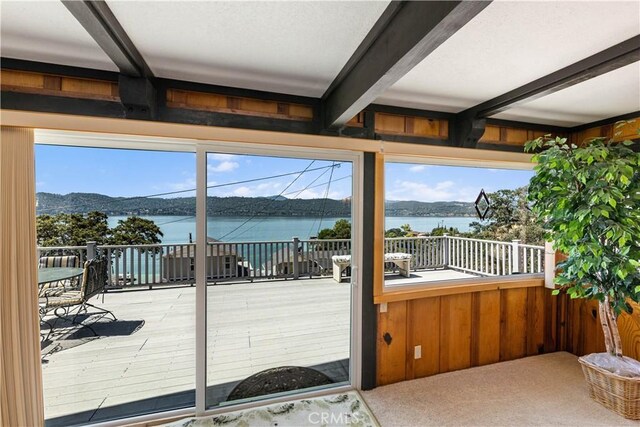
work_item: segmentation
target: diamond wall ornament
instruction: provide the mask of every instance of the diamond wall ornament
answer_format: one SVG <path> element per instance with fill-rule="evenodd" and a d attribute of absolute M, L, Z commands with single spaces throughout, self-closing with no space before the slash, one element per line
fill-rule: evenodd
<path fill-rule="evenodd" d="M 482 188 L 475 202 L 475 208 L 478 216 L 481 220 L 485 219 L 491 208 L 490 202 L 486 194 Z"/>

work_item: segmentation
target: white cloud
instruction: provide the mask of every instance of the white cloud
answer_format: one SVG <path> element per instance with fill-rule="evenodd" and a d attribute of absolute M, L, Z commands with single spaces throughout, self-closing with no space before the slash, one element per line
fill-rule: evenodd
<path fill-rule="evenodd" d="M 426 165 L 416 165 L 411 167 L 408 169 L 412 172 L 422 172 L 428 168 L 428 166 Z"/>
<path fill-rule="evenodd" d="M 427 202 L 444 201 L 469 201 L 472 194 L 468 188 L 461 187 L 457 187 L 455 183 L 449 180 L 439 182 L 434 185 L 430 185 L 425 183 L 412 181 L 400 180 L 393 183 L 392 188 L 388 189 L 386 196 L 388 200 L 414 200 Z"/>
<path fill-rule="evenodd" d="M 220 161 L 226 161 L 231 160 L 236 158 L 237 156 L 232 154 L 214 153 L 210 153 L 207 155 L 208 159 L 212 159 Z"/>
<path fill-rule="evenodd" d="M 255 196 L 255 194 L 251 194 L 254 192 L 250 188 L 245 186 L 241 186 L 232 191 L 233 195 L 241 197 L 246 197 Z"/>
<path fill-rule="evenodd" d="M 209 173 L 213 173 L 228 172 L 236 169 L 239 167 L 239 163 L 233 161 L 225 160 L 226 161 L 222 161 L 216 165 L 209 165 L 208 164 L 207 169 Z"/>

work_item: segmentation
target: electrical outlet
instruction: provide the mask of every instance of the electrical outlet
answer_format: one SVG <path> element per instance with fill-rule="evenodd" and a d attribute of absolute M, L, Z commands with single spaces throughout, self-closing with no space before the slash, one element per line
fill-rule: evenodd
<path fill-rule="evenodd" d="M 418 345 L 414 347 L 414 359 L 420 359 L 421 357 L 421 345 Z"/>
<path fill-rule="evenodd" d="M 380 313 L 384 313 L 387 312 L 387 303 L 381 303 L 380 306 Z"/>

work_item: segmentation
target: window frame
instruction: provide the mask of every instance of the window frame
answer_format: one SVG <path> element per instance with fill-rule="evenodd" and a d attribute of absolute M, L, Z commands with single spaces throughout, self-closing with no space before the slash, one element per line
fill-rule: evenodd
<path fill-rule="evenodd" d="M 379 304 L 396 301 L 406 300 L 468 292 L 476 292 L 517 287 L 536 287 L 544 285 L 544 273 L 533 273 L 487 277 L 456 279 L 419 282 L 412 284 L 387 285 L 382 271 L 381 276 L 376 282 L 374 289 L 374 303 Z M 440 155 L 429 155 L 425 149 L 423 154 L 384 154 L 380 153 L 381 163 L 376 172 L 379 189 L 381 196 L 381 221 L 376 233 L 381 235 L 378 251 L 378 258 L 377 263 L 383 262 L 384 250 L 384 236 L 386 215 L 385 208 L 386 197 L 385 174 L 387 163 L 398 163 L 410 165 L 469 167 L 489 169 L 518 170 L 533 170 L 535 164 L 530 160 L 531 156 L 522 154 L 516 157 L 501 159 L 491 156 L 487 159 L 477 159 L 454 157 L 447 157 Z"/>

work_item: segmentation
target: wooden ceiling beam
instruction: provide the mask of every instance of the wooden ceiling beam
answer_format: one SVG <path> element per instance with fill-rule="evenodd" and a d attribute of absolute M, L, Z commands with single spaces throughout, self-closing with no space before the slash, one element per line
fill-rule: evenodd
<path fill-rule="evenodd" d="M 640 35 L 638 35 L 559 70 L 476 106 L 470 109 L 477 112 L 476 116 L 480 118 L 487 118 L 513 107 L 559 91 L 585 81 L 618 69 L 627 65 L 640 61 Z"/>
<path fill-rule="evenodd" d="M 379 97 L 382 93 L 402 77 L 490 4 L 490 1 L 392 1 L 380 18 L 322 97 L 322 114 L 324 126 L 328 128 L 340 128 Z"/>
<path fill-rule="evenodd" d="M 119 69 L 119 89 L 121 102 L 127 117 L 138 119 L 151 119 L 156 117 L 157 111 L 157 100 L 156 79 L 146 62 L 113 13 L 104 0 L 87 1 L 61 0 L 64 5 L 84 28 Z"/>

